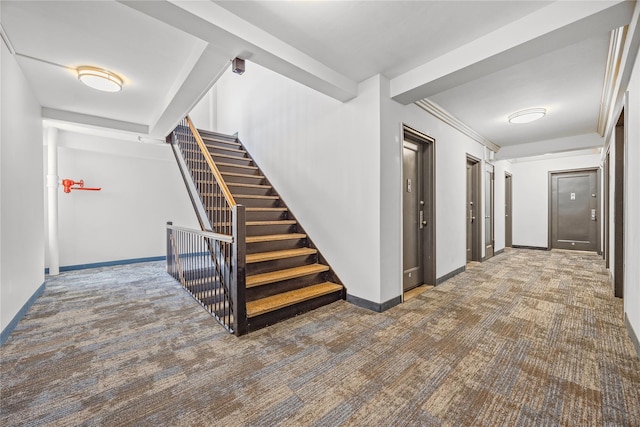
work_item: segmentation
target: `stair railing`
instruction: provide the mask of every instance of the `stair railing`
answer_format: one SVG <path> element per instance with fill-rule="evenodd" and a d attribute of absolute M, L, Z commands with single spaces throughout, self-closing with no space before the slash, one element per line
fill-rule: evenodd
<path fill-rule="evenodd" d="M 237 335 L 245 334 L 247 326 L 245 288 L 245 276 L 246 252 L 245 207 L 236 203 L 212 158 L 207 147 L 190 119 L 186 116 L 178 125 L 171 135 L 170 141 L 199 221 L 203 234 L 196 234 L 206 247 L 199 247 L 192 239 L 189 248 L 177 244 L 176 229 L 167 227 L 167 269 L 170 273 L 179 266 L 186 283 L 192 282 L 207 287 L 206 293 L 201 286 L 197 295 L 223 295 L 231 312 L 228 316 L 217 316 L 213 311 L 209 310 L 226 328 Z M 205 248 L 212 265 L 203 267 L 198 272 L 191 275 L 186 274 L 184 263 L 187 259 L 203 257 L 192 255 L 201 253 Z M 208 281 L 199 276 L 204 270 L 214 278 Z M 188 233 L 193 236 L 196 231 L 179 228 L 180 233 Z M 199 300 L 206 308 L 207 301 Z"/>

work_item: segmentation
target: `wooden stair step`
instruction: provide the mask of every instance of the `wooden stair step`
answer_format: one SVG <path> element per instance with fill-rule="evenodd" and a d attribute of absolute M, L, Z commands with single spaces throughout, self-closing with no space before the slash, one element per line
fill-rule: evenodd
<path fill-rule="evenodd" d="M 247 221 L 245 226 L 270 226 L 289 225 L 293 225 L 298 222 L 295 220 L 274 220 L 270 221 Z M 231 222 L 215 222 L 214 224 L 216 227 L 225 226 L 231 226 Z"/>
<path fill-rule="evenodd" d="M 283 225 L 293 225 L 297 223 L 297 221 L 295 220 L 275 220 L 271 221 L 248 221 L 246 222 L 246 226 L 262 226 Z"/>
<path fill-rule="evenodd" d="M 254 184 L 248 184 L 240 183 L 228 182 L 226 183 L 228 187 L 235 187 L 250 188 L 263 189 L 268 190 L 272 189 L 272 186 L 268 185 Z"/>
<path fill-rule="evenodd" d="M 228 167 L 245 169 L 258 170 L 258 166 L 245 165 L 241 165 L 232 163 L 220 162 L 215 162 L 217 166 L 222 167 Z"/>
<path fill-rule="evenodd" d="M 205 141 L 210 141 L 212 142 L 225 144 L 237 146 L 241 146 L 241 144 L 234 139 L 236 138 L 232 138 L 226 139 L 222 137 L 218 137 L 206 135 L 205 133 L 200 132 L 201 134 L 201 138 Z"/>
<path fill-rule="evenodd" d="M 292 279 L 320 273 L 330 270 L 328 266 L 320 264 L 311 264 L 287 269 L 253 275 L 247 276 L 246 279 L 246 287 L 249 288 L 274 283 L 286 280 Z"/>
<path fill-rule="evenodd" d="M 301 256 L 307 256 L 312 255 L 317 253 L 316 249 L 306 247 L 304 248 L 290 249 L 286 250 L 274 251 L 249 254 L 246 255 L 246 264 L 263 262 L 296 257 Z"/>
<path fill-rule="evenodd" d="M 205 143 L 205 146 L 210 150 L 221 150 L 232 153 L 247 154 L 247 151 L 243 150 L 244 149 L 234 148 L 222 147 Z"/>
<path fill-rule="evenodd" d="M 252 159 L 247 157 L 242 157 L 230 155 L 215 153 L 210 153 L 212 157 L 228 159 L 241 160 L 248 161 L 252 161 Z"/>
<path fill-rule="evenodd" d="M 306 234 L 298 233 L 288 233 L 286 234 L 267 235 L 253 236 L 246 236 L 246 243 L 260 243 L 278 241 L 303 239 L 307 237 Z"/>
<path fill-rule="evenodd" d="M 254 317 L 292 305 L 342 290 L 342 286 L 331 282 L 322 283 L 282 293 L 246 303 L 246 307 L 247 317 Z"/>
<path fill-rule="evenodd" d="M 285 207 L 247 207 L 246 210 L 248 212 L 286 212 L 288 209 Z"/>
<path fill-rule="evenodd" d="M 279 196 L 273 196 L 269 195 L 265 196 L 261 195 L 252 195 L 238 194 L 234 194 L 233 197 L 237 199 L 258 199 L 271 200 L 275 200 L 279 199 Z"/>
<path fill-rule="evenodd" d="M 259 180 L 266 178 L 262 175 L 254 175 L 237 173 L 227 172 L 221 172 L 222 175 L 230 177 L 244 178 L 251 179 L 261 179 Z"/>

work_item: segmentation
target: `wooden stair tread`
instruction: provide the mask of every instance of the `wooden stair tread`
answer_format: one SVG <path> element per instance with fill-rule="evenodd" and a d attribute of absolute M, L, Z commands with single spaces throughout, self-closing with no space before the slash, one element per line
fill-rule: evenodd
<path fill-rule="evenodd" d="M 249 161 L 252 161 L 252 159 L 247 157 L 242 157 L 230 155 L 215 153 L 210 153 L 212 157 L 215 157 L 229 159 Z"/>
<path fill-rule="evenodd" d="M 226 183 L 228 187 L 232 187 L 255 188 L 269 190 L 267 189 L 272 189 L 272 186 L 269 185 L 253 184 L 238 183 L 232 182 L 228 182 Z"/>
<path fill-rule="evenodd" d="M 264 226 L 293 225 L 298 222 L 295 220 L 273 220 L 271 221 L 247 221 L 245 226 Z M 232 226 L 231 222 L 215 222 L 214 224 L 216 227 L 225 226 Z"/>
<path fill-rule="evenodd" d="M 243 178 L 259 179 L 263 179 L 266 178 L 262 175 L 254 175 L 237 173 L 227 172 L 221 172 L 221 174 L 225 176 Z"/>
<path fill-rule="evenodd" d="M 324 272 L 329 270 L 328 266 L 321 264 L 311 264 L 287 269 L 253 275 L 247 276 L 246 279 L 246 287 L 249 288 L 287 280 Z"/>
<path fill-rule="evenodd" d="M 259 226 L 280 225 L 293 225 L 297 223 L 297 221 L 295 220 L 274 220 L 270 221 L 247 221 L 246 224 L 248 226 Z"/>
<path fill-rule="evenodd" d="M 285 207 L 247 207 L 244 209 L 248 212 L 286 212 L 288 209 Z M 208 210 L 221 211 L 231 210 L 231 208 L 227 207 L 216 207 L 214 208 L 208 208 Z"/>
<path fill-rule="evenodd" d="M 331 282 L 325 282 L 318 284 L 286 292 L 246 303 L 246 307 L 247 317 L 253 317 L 318 297 L 342 290 L 342 286 Z"/>
<path fill-rule="evenodd" d="M 236 153 L 247 154 L 246 150 L 235 148 L 223 147 L 209 144 L 205 143 L 205 146 L 210 150 L 220 150 L 227 151 L 232 153 Z"/>
<path fill-rule="evenodd" d="M 259 243 L 275 241 L 292 240 L 299 239 L 303 239 L 307 237 L 306 234 L 298 233 L 288 233 L 286 234 L 267 235 L 253 236 L 246 236 L 246 243 Z"/>
<path fill-rule="evenodd" d="M 288 210 L 286 207 L 245 207 L 246 211 L 257 212 L 284 212 Z"/>
<path fill-rule="evenodd" d="M 226 139 L 221 137 L 209 136 L 202 132 L 202 131 L 198 131 L 201 133 L 201 138 L 204 140 L 210 141 L 218 143 L 233 145 L 237 146 L 241 146 L 241 144 L 234 139 L 236 138 L 229 137 L 229 139 Z"/>
<path fill-rule="evenodd" d="M 285 250 L 265 252 L 250 254 L 246 254 L 246 264 L 255 263 L 289 258 L 301 256 L 305 256 L 312 255 L 317 253 L 316 249 L 304 247 L 304 248 L 291 249 Z"/>
<path fill-rule="evenodd" d="M 255 199 L 275 200 L 279 199 L 279 196 L 271 196 L 255 195 L 235 194 L 234 193 L 234 198 Z"/>
<path fill-rule="evenodd" d="M 215 162 L 217 166 L 222 167 L 227 167 L 240 168 L 245 169 L 258 170 L 257 166 L 246 165 L 242 165 L 230 163 L 222 162 Z"/>

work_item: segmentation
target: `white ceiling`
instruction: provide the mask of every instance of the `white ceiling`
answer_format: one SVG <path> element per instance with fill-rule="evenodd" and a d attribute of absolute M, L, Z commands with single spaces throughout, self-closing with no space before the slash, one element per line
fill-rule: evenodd
<path fill-rule="evenodd" d="M 16 51 L 16 58 L 44 108 L 45 117 L 136 132 L 162 137 L 199 101 L 237 54 L 344 102 L 356 96 L 358 82 L 379 73 L 389 79 L 393 98 L 405 104 L 427 97 L 490 141 L 503 147 L 530 146 L 534 142 L 589 135 L 590 144 L 597 144 L 596 132 L 611 30 L 629 22 L 634 4 L 615 0 L 555 2 L 527 1 L 184 1 L 0 1 L 1 25 Z M 95 92 L 79 83 L 72 68 L 82 65 L 104 66 L 125 78 L 124 91 L 115 94 Z M 537 122 L 521 126 L 509 125 L 505 118 L 516 110 L 533 107 L 547 107 L 549 115 Z"/>

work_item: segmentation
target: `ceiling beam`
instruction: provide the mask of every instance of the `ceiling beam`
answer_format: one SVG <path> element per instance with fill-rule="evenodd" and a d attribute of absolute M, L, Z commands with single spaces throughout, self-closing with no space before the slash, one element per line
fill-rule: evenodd
<path fill-rule="evenodd" d="M 188 67 L 188 72 L 186 76 L 177 79 L 177 86 L 171 95 L 168 104 L 163 107 L 155 122 L 151 125 L 149 134 L 153 137 L 162 138 L 169 134 L 177 125 L 195 106 L 229 67 L 231 62 L 210 46 L 207 46 L 193 65 Z"/>
<path fill-rule="evenodd" d="M 48 119 L 54 121 L 73 123 L 86 126 L 110 129 L 118 131 L 131 132 L 137 134 L 146 135 L 149 129 L 147 125 L 117 120 L 96 116 L 57 109 L 46 107 L 41 107 L 41 115 L 44 120 Z"/>
<path fill-rule="evenodd" d="M 555 153 L 597 148 L 602 147 L 604 140 L 600 135 L 595 132 L 581 135 L 577 135 L 529 143 L 504 146 L 495 155 L 495 160 L 510 160 L 519 158 L 551 154 Z"/>
<path fill-rule="evenodd" d="M 357 96 L 357 83 L 351 80 L 315 59 L 210 1 L 155 1 L 151 2 L 122 0 L 120 2 L 137 10 L 205 41 L 220 52 L 225 53 L 229 61 L 237 56 L 249 60 L 336 99 L 345 102 Z"/>
<path fill-rule="evenodd" d="M 633 2 L 620 0 L 607 2 L 555 2 L 501 28 L 420 66 L 391 80 L 391 97 L 398 102 L 406 105 L 503 69 L 522 61 L 548 52 L 550 47 L 557 49 L 628 24 L 633 10 Z"/>

